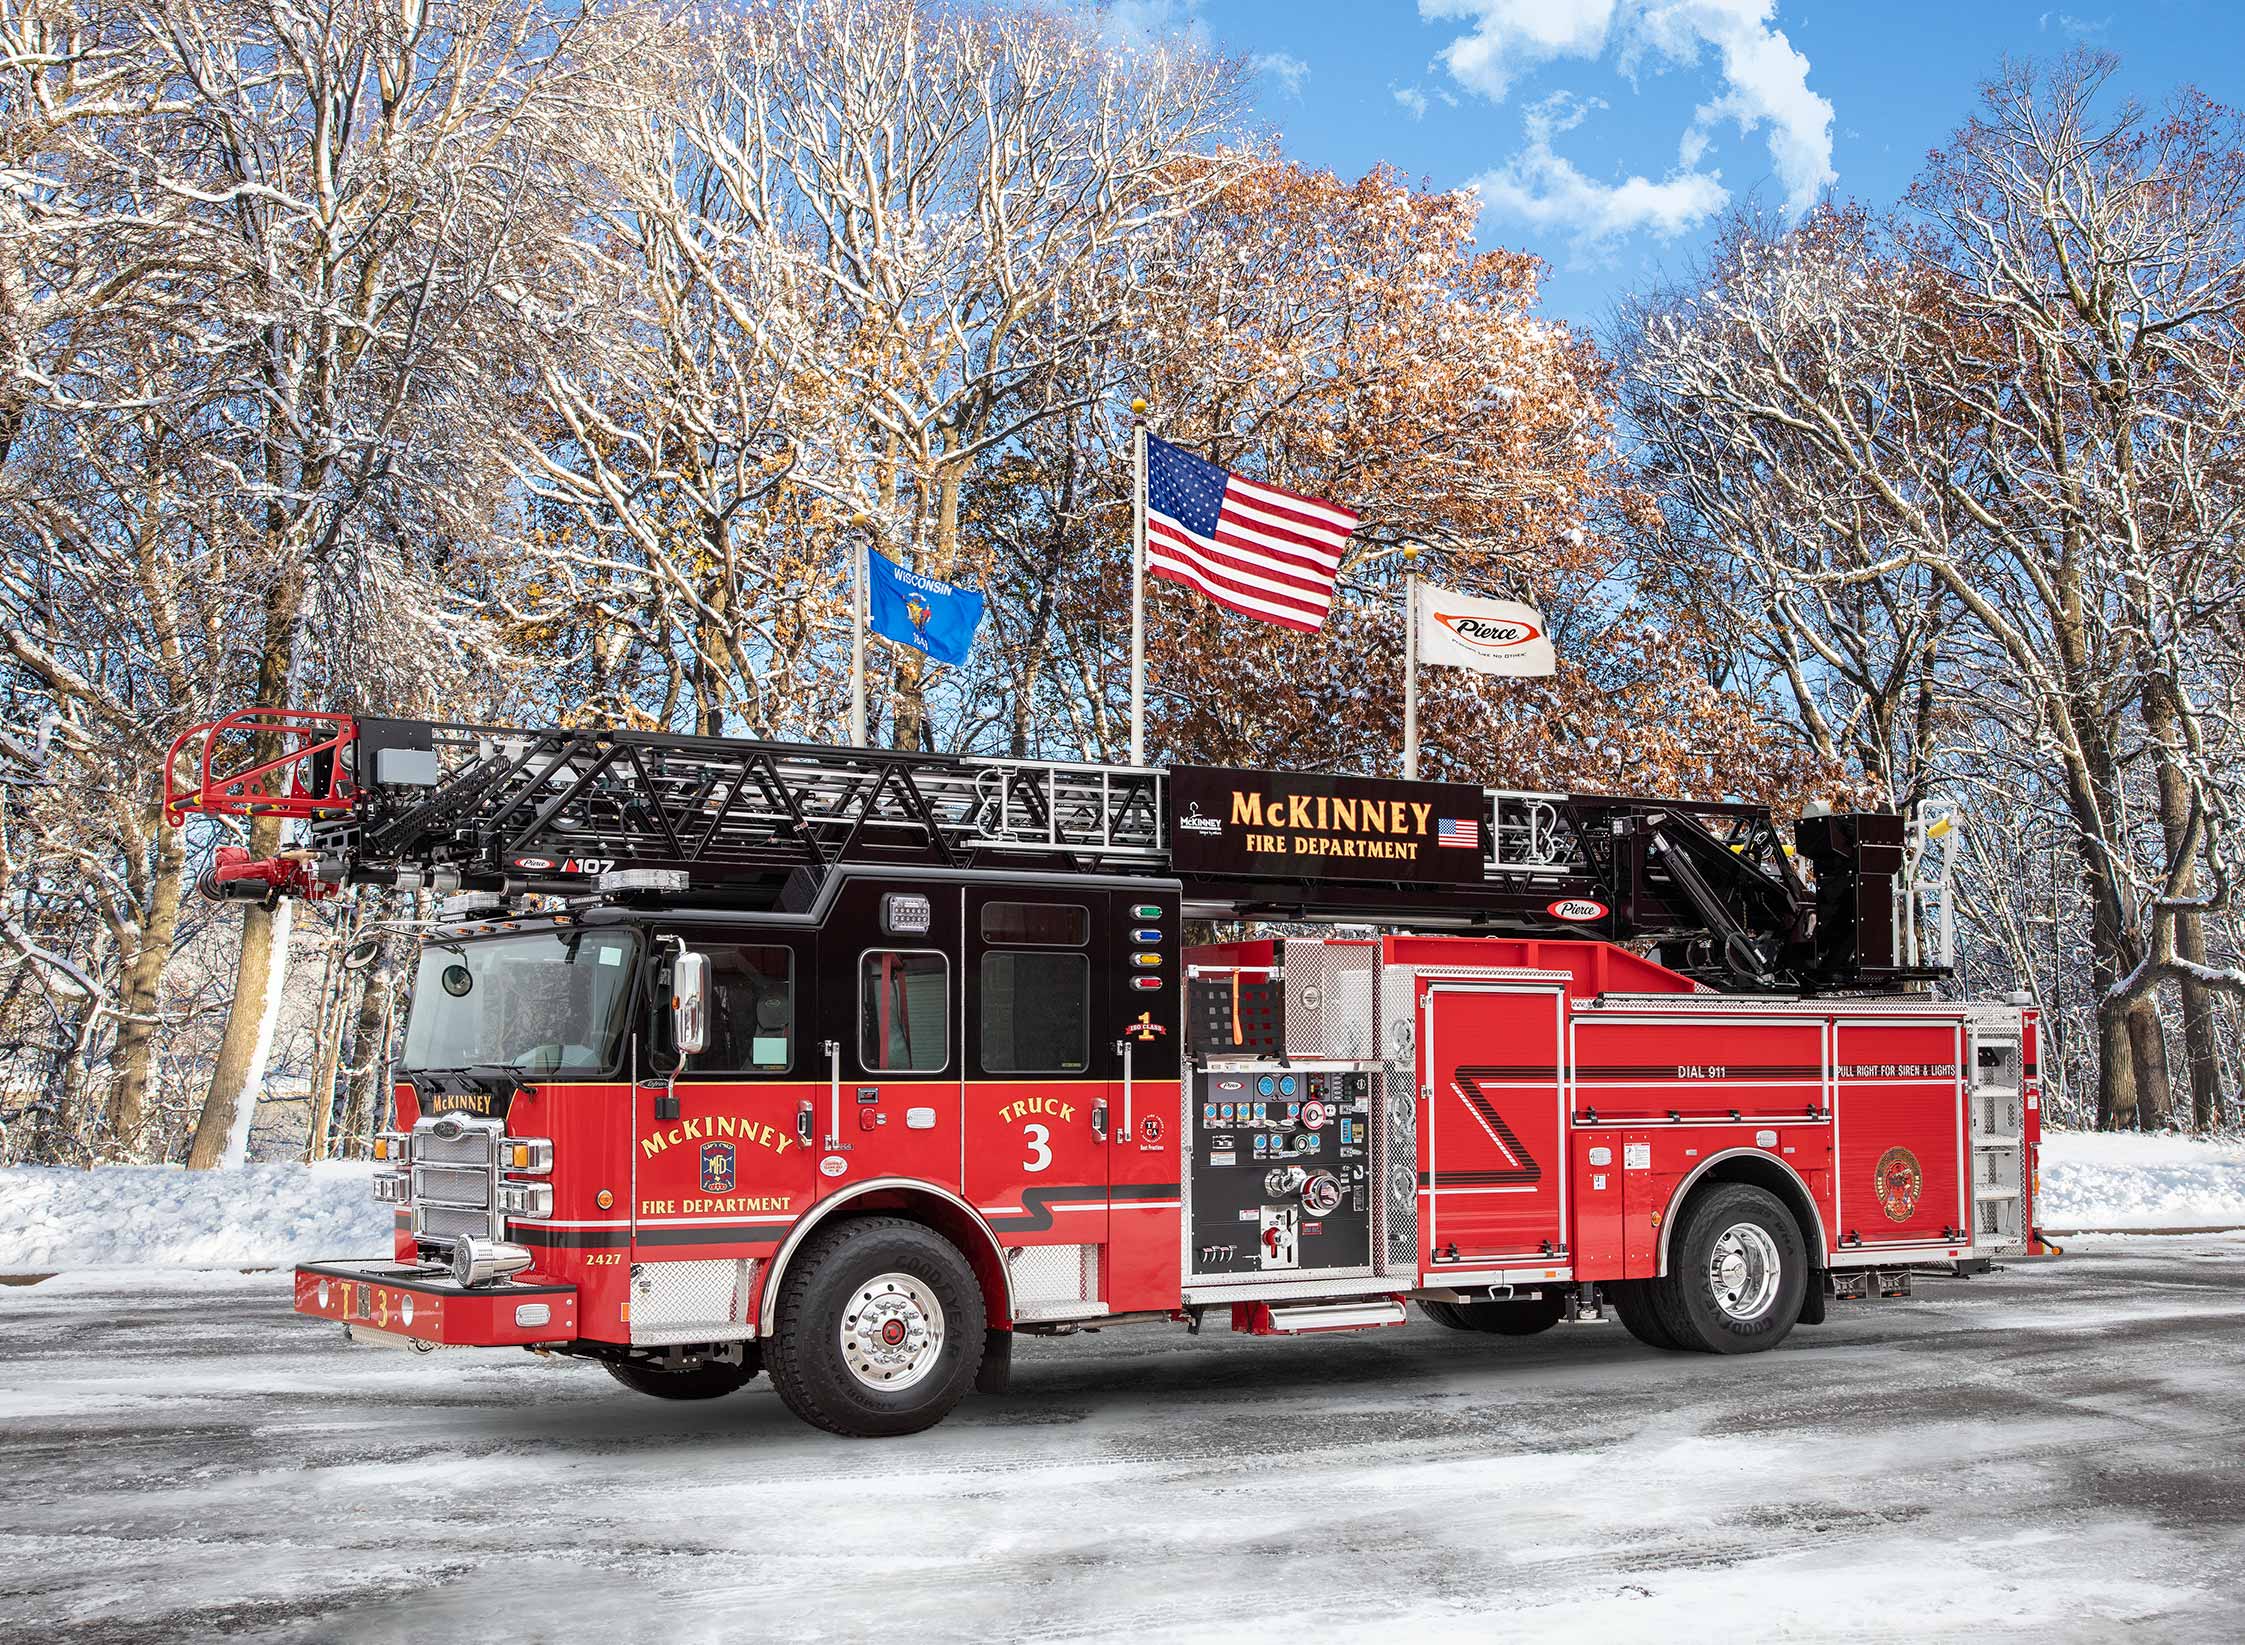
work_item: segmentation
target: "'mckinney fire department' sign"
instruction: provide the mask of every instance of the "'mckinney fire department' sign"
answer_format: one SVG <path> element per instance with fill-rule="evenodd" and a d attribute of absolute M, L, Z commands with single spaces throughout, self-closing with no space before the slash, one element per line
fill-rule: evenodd
<path fill-rule="evenodd" d="M 1179 766 L 1169 776 L 1169 833 L 1173 867 L 1178 873 L 1255 874 L 1392 881 L 1469 882 L 1482 878 L 1483 795 L 1467 785 Z"/>

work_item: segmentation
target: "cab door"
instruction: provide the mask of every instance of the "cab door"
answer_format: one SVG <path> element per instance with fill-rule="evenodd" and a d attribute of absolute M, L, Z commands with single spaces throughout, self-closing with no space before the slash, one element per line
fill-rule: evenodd
<path fill-rule="evenodd" d="M 1109 896 L 1105 892 L 1018 887 L 969 889 L 965 894 L 966 1194 L 1006 1246 L 1077 1248 L 1036 1261 L 1032 1275 L 1016 1262 L 1016 1289 L 1026 1298 L 1045 1296 L 1055 1305 L 1099 1298 L 1099 1250 L 1108 1242 L 1112 1107 L 1110 1086 L 1120 1078 L 1114 1027 L 1095 1012 L 1094 1001 L 1104 1001 L 1111 941 Z"/>
<path fill-rule="evenodd" d="M 667 959 L 657 975 L 646 1062 L 633 1094 L 628 1186 L 630 1261 L 646 1285 L 636 1299 L 636 1327 L 662 1329 L 657 1317 L 670 1310 L 683 1322 L 724 1301 L 708 1264 L 767 1258 L 818 1196 L 817 1154 L 805 1135 L 815 1100 L 824 1090 L 816 1043 L 806 1032 L 811 1016 L 810 948 L 802 937 L 745 927 L 723 931 L 693 930 L 680 935 L 709 965 L 711 1000 L 706 1047 L 680 1061 L 670 1039 Z M 642 1271 L 640 1265 L 698 1260 L 704 1267 Z"/>

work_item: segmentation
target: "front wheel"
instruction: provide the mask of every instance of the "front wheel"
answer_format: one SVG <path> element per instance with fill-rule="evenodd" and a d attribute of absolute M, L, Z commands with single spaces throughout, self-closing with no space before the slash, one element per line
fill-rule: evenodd
<path fill-rule="evenodd" d="M 1741 1183 L 1720 1183 L 1693 1197 L 1670 1246 L 1669 1273 L 1651 1284 L 1651 1296 L 1661 1324 L 1681 1347 L 1716 1353 L 1754 1352 L 1776 1346 L 1799 1320 L 1809 1272 L 1807 1255 L 1798 1227 L 1784 1205 L 1764 1189 Z"/>
<path fill-rule="evenodd" d="M 877 1437 L 916 1433 L 942 1420 L 972 1385 L 984 1351 L 986 1319 L 980 1288 L 967 1261 L 948 1241 L 922 1225 L 894 1217 L 847 1220 L 814 1236 L 790 1266 L 783 1281 L 765 1357 L 776 1389 L 791 1411 L 814 1425 L 850 1437 Z"/>
<path fill-rule="evenodd" d="M 605 1368 L 617 1382 L 637 1392 L 668 1400 L 692 1401 L 716 1398 L 733 1393 L 755 1378 L 760 1368 L 752 1343 L 742 1364 L 711 1360 L 690 1368 L 676 1369 L 643 1362 L 605 1361 Z"/>

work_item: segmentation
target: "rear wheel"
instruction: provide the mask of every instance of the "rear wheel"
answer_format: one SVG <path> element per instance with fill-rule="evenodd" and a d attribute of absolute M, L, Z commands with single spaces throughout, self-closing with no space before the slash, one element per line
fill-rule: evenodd
<path fill-rule="evenodd" d="M 1653 1304 L 1662 1324 L 1682 1347 L 1716 1353 L 1754 1352 L 1776 1346 L 1799 1320 L 1809 1272 L 1806 1251 L 1797 1225 L 1782 1203 L 1763 1189 L 1740 1183 L 1720 1183 L 1700 1192 L 1687 1206 L 1670 1248 L 1669 1274 L 1651 1283 Z"/>
<path fill-rule="evenodd" d="M 1668 1351 L 1678 1351 L 1682 1345 L 1668 1332 L 1647 1292 L 1648 1282 L 1635 1280 L 1605 1282 L 1601 1288 L 1605 1300 L 1613 1306 L 1616 1316 L 1632 1336 L 1649 1346 Z"/>
<path fill-rule="evenodd" d="M 671 1368 L 648 1362 L 604 1362 L 605 1369 L 617 1381 L 633 1391 L 664 1399 L 686 1401 L 711 1399 L 733 1393 L 755 1378 L 761 1367 L 755 1344 L 748 1344 L 744 1364 L 710 1360 L 688 1368 Z"/>
<path fill-rule="evenodd" d="M 921 1225 L 892 1217 L 849 1220 L 815 1235 L 791 1264 L 782 1282 L 766 1357 L 776 1390 L 791 1410 L 815 1426 L 856 1438 L 920 1432 L 946 1416 L 973 1383 L 984 1350 L 986 1319 L 980 1288 L 966 1260 L 946 1239 Z"/>

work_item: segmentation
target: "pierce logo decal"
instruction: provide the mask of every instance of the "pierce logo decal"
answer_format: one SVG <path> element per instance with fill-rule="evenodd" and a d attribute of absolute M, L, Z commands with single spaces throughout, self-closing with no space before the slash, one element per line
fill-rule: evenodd
<path fill-rule="evenodd" d="M 1551 917 L 1572 923 L 1590 923 L 1606 918 L 1609 912 L 1605 904 L 1589 898 L 1565 898 L 1550 903 L 1545 910 Z"/>

